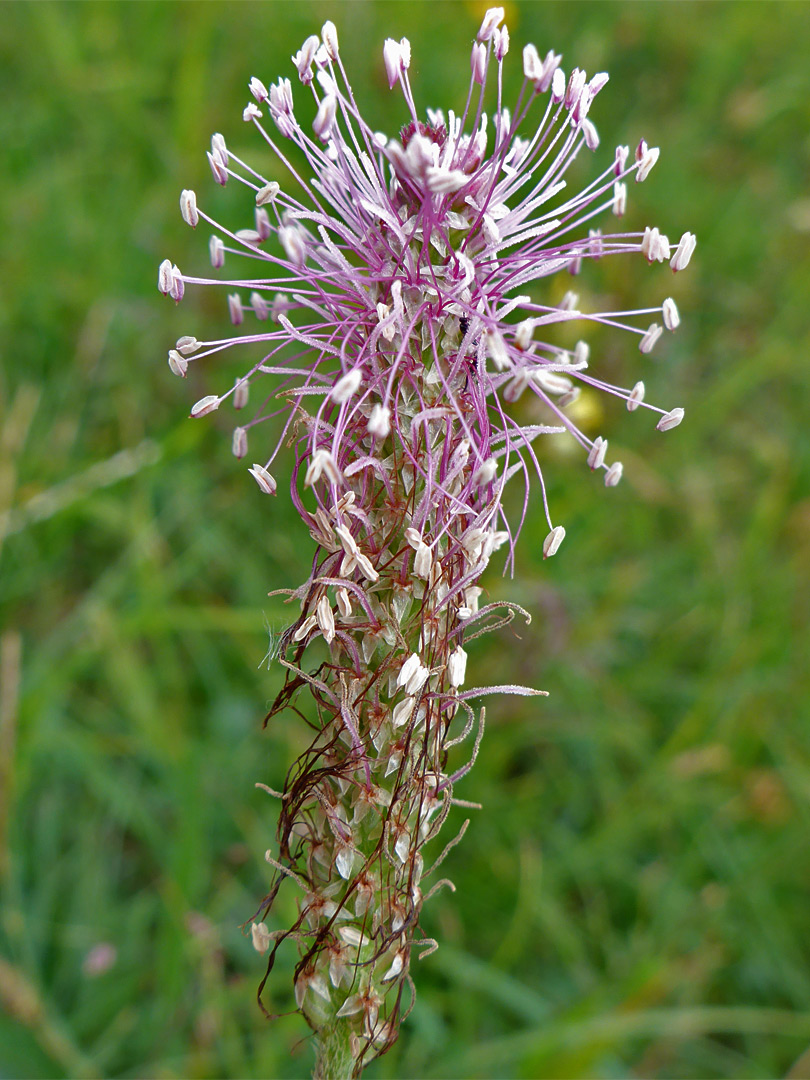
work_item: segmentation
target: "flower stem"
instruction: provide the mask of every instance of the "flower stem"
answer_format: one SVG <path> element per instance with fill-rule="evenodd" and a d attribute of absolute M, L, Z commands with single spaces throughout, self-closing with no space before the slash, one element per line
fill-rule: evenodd
<path fill-rule="evenodd" d="M 339 1018 L 319 1029 L 316 1040 L 316 1061 L 312 1080 L 350 1080 L 359 1074 L 355 1071 L 357 1064 L 352 1050 L 351 1029 L 350 1025 L 345 1019 Z"/>

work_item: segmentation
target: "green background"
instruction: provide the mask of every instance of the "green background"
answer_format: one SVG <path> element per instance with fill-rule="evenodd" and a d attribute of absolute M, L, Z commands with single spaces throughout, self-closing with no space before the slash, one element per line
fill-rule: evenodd
<path fill-rule="evenodd" d="M 472 654 L 476 683 L 512 678 L 550 690 L 548 700 L 494 699 L 479 763 L 457 794 L 485 804 L 445 866 L 459 889 L 430 901 L 423 923 L 442 948 L 417 967 L 418 1003 L 394 1051 L 370 1069 L 372 1077 L 810 1077 L 810 929 L 808 643 L 810 536 L 809 346 L 810 251 L 810 8 L 802 4 L 564 3 L 508 5 L 510 93 L 517 89 L 523 42 L 612 78 L 591 112 L 604 142 L 579 176 L 610 160 L 612 144 L 645 138 L 663 152 L 648 182 L 631 190 L 627 225 L 698 234 L 697 257 L 682 276 L 637 260 L 608 260 L 582 275 L 579 291 L 618 309 L 677 297 L 684 325 L 645 358 L 625 334 L 595 336 L 592 367 L 626 386 L 644 377 L 651 400 L 688 411 L 678 430 L 660 436 L 646 414 L 591 400 L 588 434 L 605 434 L 626 468 L 622 485 L 608 492 L 577 456 L 544 447 L 553 516 L 569 530 L 560 554 L 544 565 L 539 547 L 547 529 L 535 500 L 521 544 L 515 581 L 489 573 L 490 596 L 520 600 L 536 615 L 531 627 L 486 638 Z M 189 403 L 233 377 L 210 366 L 181 383 L 166 368 L 166 351 L 181 333 L 213 334 L 226 323 L 225 292 L 190 290 L 178 310 L 155 291 L 157 263 L 168 254 L 188 273 L 207 272 L 206 232 L 185 227 L 176 206 L 183 186 L 225 219 L 250 224 L 236 190 L 215 188 L 203 156 L 213 130 L 249 158 L 259 147 L 241 120 L 248 78 L 293 74 L 288 56 L 329 17 L 338 24 L 346 66 L 374 124 L 393 134 L 404 112 L 383 81 L 383 38 L 410 36 L 419 104 L 461 106 L 481 4 L 129 3 L 5 4 L 0 11 L 1 247 L 0 632 L 0 1076 L 303 1077 L 313 1054 L 303 1021 L 291 1014 L 268 1026 L 253 1002 L 263 965 L 241 932 L 269 883 L 263 851 L 274 842 L 274 804 L 253 783 L 279 784 L 304 738 L 294 717 L 262 733 L 261 719 L 280 677 L 260 663 L 286 612 L 265 593 L 306 575 L 310 539 L 282 497 L 266 500 L 230 455 L 227 417 L 186 420 Z M 288 955 L 270 982 L 280 1012 L 290 1008 Z M 292 912 L 293 892 L 282 893 L 278 920 Z"/>

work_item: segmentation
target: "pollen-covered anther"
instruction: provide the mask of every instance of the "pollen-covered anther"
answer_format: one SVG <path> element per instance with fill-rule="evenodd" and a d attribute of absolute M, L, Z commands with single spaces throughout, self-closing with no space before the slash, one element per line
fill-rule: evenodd
<path fill-rule="evenodd" d="M 306 258 L 306 243 L 301 231 L 297 226 L 283 225 L 278 230 L 279 241 L 288 259 L 297 266 L 303 266 Z"/>
<path fill-rule="evenodd" d="M 558 550 L 567 533 L 563 526 L 555 526 L 546 537 L 543 544 L 543 555 L 544 559 L 553 556 Z"/>
<path fill-rule="evenodd" d="M 196 195 L 194 191 L 190 189 L 183 189 L 180 196 L 180 207 L 183 220 L 192 227 L 196 227 L 199 221 L 199 214 L 197 208 Z"/>
<path fill-rule="evenodd" d="M 329 396 L 336 404 L 342 404 L 349 400 L 358 390 L 362 381 L 362 369 L 359 367 L 355 367 L 340 377 L 335 384 Z"/>
<path fill-rule="evenodd" d="M 255 102 L 248 102 L 244 109 L 243 108 L 242 118 L 244 122 L 250 122 L 254 120 L 261 119 L 262 115 L 262 111 L 258 107 Z"/>
<path fill-rule="evenodd" d="M 645 386 L 643 381 L 638 381 L 632 389 L 627 399 L 627 410 L 631 412 L 637 410 L 640 404 L 644 400 L 645 390 Z"/>
<path fill-rule="evenodd" d="M 266 494 L 275 495 L 277 488 L 276 480 L 266 468 L 258 463 L 254 463 L 252 467 L 248 471 L 253 476 L 261 491 Z"/>
<path fill-rule="evenodd" d="M 367 428 L 369 433 L 380 438 L 384 438 L 389 434 L 391 427 L 390 421 L 391 411 L 388 407 L 377 402 L 373 407 L 367 423 Z"/>
<path fill-rule="evenodd" d="M 607 440 L 600 436 L 597 436 L 592 445 L 587 458 L 587 463 L 593 471 L 603 466 L 608 446 Z"/>
<path fill-rule="evenodd" d="M 661 416 L 656 426 L 658 430 L 664 432 L 672 429 L 680 424 L 684 417 L 685 413 L 683 408 L 675 408 Z"/>
<path fill-rule="evenodd" d="M 280 185 L 274 181 L 270 181 L 257 191 L 255 198 L 256 207 L 261 207 L 272 204 L 278 195 L 280 190 Z"/>
<path fill-rule="evenodd" d="M 645 354 L 650 353 L 654 346 L 663 332 L 663 327 L 656 323 L 652 323 L 648 329 L 643 335 L 639 344 L 639 351 Z"/>
<path fill-rule="evenodd" d="M 673 331 L 677 328 L 680 323 L 680 316 L 675 302 L 671 297 L 664 300 L 662 307 L 662 313 L 664 325 L 668 330 Z"/>

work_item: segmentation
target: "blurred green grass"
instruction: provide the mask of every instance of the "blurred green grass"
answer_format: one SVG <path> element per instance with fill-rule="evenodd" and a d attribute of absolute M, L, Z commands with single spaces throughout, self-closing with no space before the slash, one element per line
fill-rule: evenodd
<path fill-rule="evenodd" d="M 626 463 L 623 485 L 608 494 L 577 460 L 549 459 L 552 507 L 570 535 L 553 563 L 541 563 L 542 514 L 532 505 L 514 582 L 490 575 L 491 595 L 522 600 L 536 616 L 530 628 L 488 640 L 473 656 L 482 678 L 504 672 L 552 691 L 542 703 L 494 703 L 482 753 L 461 794 L 485 803 L 446 865 L 459 890 L 431 901 L 424 924 L 443 944 L 416 972 L 420 997 L 397 1048 L 368 1072 L 374 1077 L 731 1077 L 810 1076 L 810 919 L 808 915 L 810 451 L 809 439 L 810 21 L 805 3 L 643 4 L 511 4 L 514 77 L 524 40 L 612 78 L 593 111 L 605 148 L 644 136 L 663 151 L 649 182 L 631 192 L 629 223 L 698 233 L 698 256 L 684 276 L 621 262 L 578 283 L 617 303 L 654 303 L 674 288 L 684 323 L 654 362 L 607 334 L 593 348 L 619 383 L 645 378 L 651 398 L 687 409 L 687 422 L 666 438 L 611 406 L 593 418 Z M 398 123 L 381 80 L 381 40 L 409 35 L 422 103 L 459 103 L 480 4 L 5 3 L 0 34 L 2 204 L 0 550 L 0 1076 L 307 1076 L 311 1052 L 302 1021 L 287 1015 L 268 1027 L 253 1002 L 262 965 L 240 932 L 268 884 L 262 853 L 274 840 L 273 806 L 253 783 L 279 784 L 302 739 L 293 720 L 262 733 L 259 723 L 279 677 L 260 663 L 285 614 L 266 590 L 301 580 L 307 541 L 281 497 L 269 508 L 230 457 L 223 424 L 185 421 L 188 404 L 207 390 L 214 373 L 193 374 L 193 387 L 169 378 L 165 351 L 179 334 L 222 325 L 225 297 L 190 292 L 177 311 L 155 292 L 156 265 L 167 253 L 185 269 L 205 266 L 205 237 L 184 228 L 176 208 L 180 187 L 193 187 L 224 214 L 238 208 L 209 178 L 203 152 L 214 129 L 250 154 L 240 117 L 248 77 L 288 73 L 290 52 L 332 16 L 358 96 L 384 130 Z M 283 962 L 271 985 L 280 1010 L 290 1006 Z"/>

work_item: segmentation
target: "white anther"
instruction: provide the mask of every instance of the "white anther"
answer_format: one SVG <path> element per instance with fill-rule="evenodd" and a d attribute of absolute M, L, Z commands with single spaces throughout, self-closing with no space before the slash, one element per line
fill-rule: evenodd
<path fill-rule="evenodd" d="M 235 382 L 233 396 L 233 405 L 234 409 L 239 410 L 243 409 L 247 405 L 249 398 L 249 383 L 247 378 L 243 379 L 236 379 Z"/>
<path fill-rule="evenodd" d="M 260 207 L 272 204 L 275 200 L 280 190 L 280 186 L 276 181 L 271 181 L 258 190 L 255 197 L 256 206 Z"/>
<path fill-rule="evenodd" d="M 662 310 L 663 319 L 666 329 L 671 331 L 675 330 L 678 326 L 680 322 L 680 316 L 675 302 L 672 298 L 668 298 L 663 301 Z"/>
<path fill-rule="evenodd" d="M 228 294 L 227 298 L 230 318 L 233 325 L 239 325 L 243 322 L 244 314 L 241 299 L 238 293 Z"/>
<path fill-rule="evenodd" d="M 190 356 L 200 348 L 200 344 L 196 338 L 192 336 L 185 335 L 180 337 L 176 343 L 176 349 L 184 356 Z"/>
<path fill-rule="evenodd" d="M 474 473 L 472 479 L 472 483 L 484 486 L 492 482 L 497 474 L 497 463 L 494 457 L 490 457 L 484 461 Z"/>
<path fill-rule="evenodd" d="M 665 432 L 679 425 L 684 417 L 684 408 L 675 408 L 666 413 L 661 417 L 656 426 L 659 431 Z"/>
<path fill-rule="evenodd" d="M 678 246 L 670 262 L 671 269 L 675 272 L 685 269 L 689 262 L 696 246 L 696 238 L 694 234 L 685 231 L 680 240 Z"/>
<path fill-rule="evenodd" d="M 181 355 L 179 351 L 173 349 L 168 351 L 168 364 L 173 374 L 180 377 L 186 377 L 188 365 L 188 361 Z"/>
<path fill-rule="evenodd" d="M 329 94 L 321 100 L 313 125 L 313 129 L 316 135 L 324 142 L 328 142 L 334 124 L 337 105 L 337 100 L 334 94 Z"/>
<path fill-rule="evenodd" d="M 303 265 L 306 257 L 306 246 L 300 229 L 294 226 L 281 226 L 278 231 L 278 237 L 282 247 L 289 260 L 299 266 Z"/>
<path fill-rule="evenodd" d="M 448 662 L 448 678 L 451 686 L 458 687 L 464 683 L 466 674 L 467 654 L 461 646 L 457 646 L 450 656 Z"/>
<path fill-rule="evenodd" d="M 314 35 L 310 35 L 305 41 L 301 48 L 292 60 L 298 72 L 301 82 L 308 85 L 312 80 L 312 75 L 311 66 L 316 53 L 320 46 L 320 41 L 318 37 Z"/>
<path fill-rule="evenodd" d="M 515 344 L 521 351 L 525 351 L 531 343 L 534 327 L 533 320 L 527 318 L 516 325 L 514 338 Z"/>
<path fill-rule="evenodd" d="M 397 679 L 397 687 L 403 687 L 411 678 L 422 666 L 420 658 L 417 653 L 412 653 L 404 662 L 401 667 Z"/>
<path fill-rule="evenodd" d="M 183 189 L 180 198 L 180 207 L 183 220 L 192 227 L 196 227 L 199 221 L 199 217 L 196 200 L 196 195 L 194 191 L 190 189 Z"/>
<path fill-rule="evenodd" d="M 232 443 L 232 453 L 238 459 L 244 458 L 247 452 L 247 434 L 245 428 L 241 427 L 234 428 Z"/>
<path fill-rule="evenodd" d="M 276 493 L 277 486 L 275 478 L 272 475 L 264 466 L 254 463 L 252 467 L 248 471 L 253 476 L 261 491 L 266 494 L 273 495 Z"/>
<path fill-rule="evenodd" d="M 556 104 L 562 102 L 565 95 L 566 87 L 566 82 L 565 75 L 561 68 L 557 67 L 554 71 L 551 83 L 551 91 L 552 101 Z"/>
<path fill-rule="evenodd" d="M 316 612 L 318 624 L 328 645 L 335 638 L 335 626 L 334 617 L 329 600 L 328 596 L 325 595 L 320 598 L 317 605 Z"/>
<path fill-rule="evenodd" d="M 580 340 L 576 344 L 573 353 L 572 359 L 574 364 L 580 370 L 586 368 L 590 354 L 590 348 L 587 342 Z"/>
<path fill-rule="evenodd" d="M 614 487 L 620 482 L 623 471 L 623 466 L 621 462 L 617 461 L 610 466 L 606 472 L 605 477 L 605 487 Z"/>
<path fill-rule="evenodd" d="M 352 609 L 350 595 L 348 591 L 345 587 L 341 587 L 336 590 L 336 601 L 339 613 L 344 618 L 350 617 L 352 613 Z"/>
<path fill-rule="evenodd" d="M 315 615 L 310 615 L 302 622 L 293 635 L 293 641 L 297 642 L 304 639 L 317 624 L 317 620 Z"/>
<path fill-rule="evenodd" d="M 413 712 L 415 704 L 415 697 L 406 697 L 393 708 L 391 719 L 392 725 L 395 729 L 404 725 L 410 718 Z"/>
<path fill-rule="evenodd" d="M 646 150 L 641 159 L 637 169 L 635 178 L 636 182 L 641 182 L 645 180 L 656 163 L 660 154 L 659 148 L 653 147 Z"/>
<path fill-rule="evenodd" d="M 634 386 L 627 400 L 627 410 L 631 412 L 636 410 L 644 399 L 645 391 L 645 386 L 643 381 L 638 381 Z"/>
<path fill-rule="evenodd" d="M 509 369 L 511 366 L 508 350 L 502 337 L 497 330 L 491 330 L 486 332 L 487 351 L 497 370 L 502 371 Z"/>
<path fill-rule="evenodd" d="M 473 44 L 471 54 L 471 63 L 472 79 L 476 84 L 483 85 L 485 81 L 487 62 L 487 50 L 484 44 L 479 42 Z"/>
<path fill-rule="evenodd" d="M 362 368 L 356 367 L 344 374 L 335 384 L 329 396 L 336 404 L 341 404 L 349 400 L 357 391 L 362 381 Z"/>
<path fill-rule="evenodd" d="M 250 78 L 249 89 L 251 93 L 258 102 L 263 102 L 267 100 L 269 95 L 266 87 L 263 82 L 254 76 Z"/>
<path fill-rule="evenodd" d="M 400 43 L 390 38 L 385 40 L 383 51 L 384 62 L 389 86 L 391 90 L 404 70 L 402 51 Z"/>
<path fill-rule="evenodd" d="M 333 483 L 338 483 L 342 476 L 332 453 L 324 449 L 318 449 L 313 454 L 305 475 L 304 486 L 312 486 L 325 474 L 328 480 Z"/>
<path fill-rule="evenodd" d="M 543 559 L 553 556 L 558 550 L 566 534 L 564 526 L 557 526 L 552 529 L 545 539 L 543 545 Z"/>
<path fill-rule="evenodd" d="M 481 25 L 477 34 L 477 42 L 485 42 L 489 41 L 495 31 L 503 20 L 505 12 L 503 7 L 493 7 L 486 11 Z"/>
<path fill-rule="evenodd" d="M 224 244 L 221 238 L 212 234 L 209 243 L 210 260 L 213 268 L 221 268 L 224 264 L 225 259 Z"/>
<path fill-rule="evenodd" d="M 615 216 L 623 216 L 626 210 L 627 196 L 627 188 L 625 183 L 616 181 L 614 184 L 612 211 Z"/>
<path fill-rule="evenodd" d="M 251 938 L 254 949 L 261 954 L 267 952 L 271 941 L 271 937 L 265 923 L 253 923 L 251 926 Z"/>
<path fill-rule="evenodd" d="M 190 411 L 190 416 L 195 418 L 205 415 L 214 411 L 219 407 L 220 401 L 219 397 L 215 395 L 208 395 L 197 401 L 192 407 Z"/>
<path fill-rule="evenodd" d="M 510 39 L 507 27 L 503 26 L 498 30 L 496 30 L 493 36 L 493 49 L 495 57 L 497 61 L 502 61 L 509 50 Z"/>
<path fill-rule="evenodd" d="M 537 85 L 543 77 L 543 64 L 539 57 L 535 44 L 528 43 L 523 50 L 523 65 L 524 77 Z"/>
<path fill-rule="evenodd" d="M 602 467 L 608 447 L 608 441 L 601 436 L 597 436 L 592 445 L 587 458 L 587 463 L 592 470 L 594 470 Z"/>
<path fill-rule="evenodd" d="M 346 525 L 341 524 L 336 527 L 335 531 L 339 538 L 346 554 L 353 557 L 357 554 L 359 549 L 355 540 L 349 529 Z"/>
<path fill-rule="evenodd" d="M 322 27 L 322 38 L 327 54 L 332 61 L 337 60 L 339 51 L 337 30 L 333 22 L 327 20 Z"/>
<path fill-rule="evenodd" d="M 249 298 L 250 304 L 257 319 L 264 322 L 269 316 L 270 312 L 270 308 L 267 302 L 260 293 L 253 291 Z"/>
<path fill-rule="evenodd" d="M 377 402 L 373 407 L 367 425 L 369 433 L 380 438 L 384 438 L 390 433 L 390 420 L 391 412 L 390 408 Z"/>
<path fill-rule="evenodd" d="M 595 126 L 590 120 L 586 118 L 582 122 L 581 128 L 586 146 L 589 150 L 594 151 L 599 147 L 599 137 L 598 132 Z"/>
<path fill-rule="evenodd" d="M 427 580 L 430 574 L 433 563 L 433 557 L 431 549 L 427 544 L 421 542 L 417 545 L 414 561 L 414 573 L 416 576 Z"/>
<path fill-rule="evenodd" d="M 650 352 L 663 332 L 663 327 L 656 323 L 652 323 L 648 329 L 643 335 L 639 344 L 639 350 L 645 354 Z"/>

